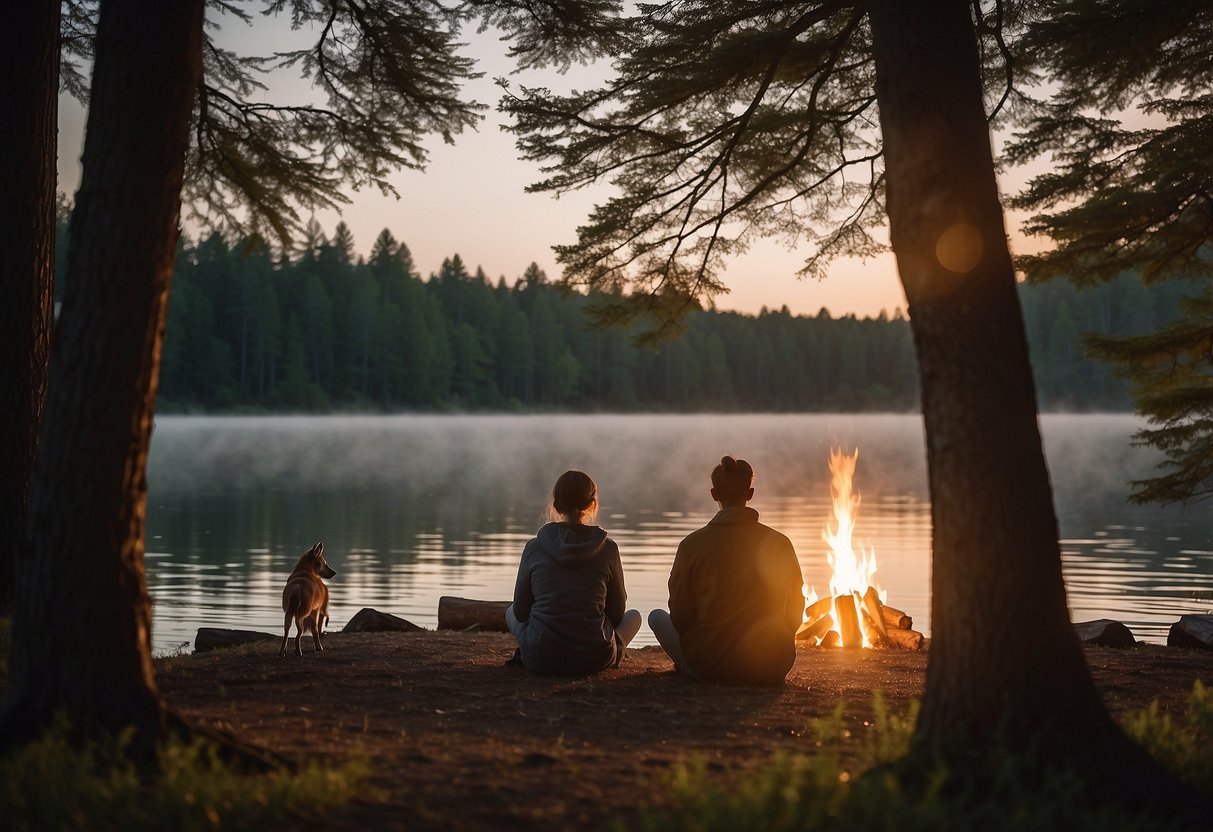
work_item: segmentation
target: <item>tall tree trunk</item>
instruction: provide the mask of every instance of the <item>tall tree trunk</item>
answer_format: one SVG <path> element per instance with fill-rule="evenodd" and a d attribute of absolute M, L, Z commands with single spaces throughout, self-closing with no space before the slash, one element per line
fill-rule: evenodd
<path fill-rule="evenodd" d="M 60 710 L 79 731 L 113 731 L 132 725 L 141 739 L 158 736 L 165 722 L 150 659 L 151 610 L 144 574 L 145 473 L 180 205 L 181 184 L 193 101 L 201 70 L 202 0 L 109 0 L 101 5 L 81 182 L 71 228 L 66 292 L 53 348 L 48 392 L 31 505 L 32 555 L 19 564 L 6 732 L 9 739 L 36 734 Z"/>
<path fill-rule="evenodd" d="M 933 525 L 932 645 L 917 739 L 948 754 L 981 753 L 994 742 L 1058 758 L 1070 758 L 1119 736 L 1094 686 L 1068 615 L 1050 484 L 1038 429 L 1035 390 L 996 181 L 981 88 L 976 40 L 966 1 L 871 0 L 870 7 L 885 158 L 891 239 L 908 302 L 920 369 Z"/>
<path fill-rule="evenodd" d="M 60 0 L 31 0 L 12 5 L 0 30 L 0 152 L 0 236 L 0 248 L 5 254 L 0 260 L 0 400 L 0 615 L 11 610 L 16 565 L 24 541 L 36 446 L 45 395 L 53 313 L 54 250 Z"/>

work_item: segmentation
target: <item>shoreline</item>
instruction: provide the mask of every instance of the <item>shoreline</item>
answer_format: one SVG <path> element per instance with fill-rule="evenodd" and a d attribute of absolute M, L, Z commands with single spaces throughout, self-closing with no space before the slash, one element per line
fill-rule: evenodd
<path fill-rule="evenodd" d="M 513 653 L 513 639 L 506 634 L 427 631 L 412 633 L 330 634 L 324 652 L 279 658 L 274 642 L 156 660 L 157 679 L 168 704 L 190 720 L 226 731 L 294 760 L 365 758 L 370 764 L 369 785 L 381 795 L 357 801 L 339 816 L 313 819 L 308 828 L 333 829 L 429 827 L 489 830 L 505 828 L 560 829 L 631 815 L 639 805 L 663 805 L 671 772 L 699 760 L 715 783 L 726 784 L 777 754 L 812 754 L 811 723 L 830 716 L 843 701 L 842 719 L 852 736 L 843 743 L 844 759 L 864 742 L 877 689 L 891 714 L 904 714 L 921 695 L 928 653 L 798 648 L 796 664 L 782 687 L 738 688 L 691 682 L 678 676 L 661 648 L 630 649 L 621 667 L 588 678 L 541 677 L 503 664 Z M 1213 652 L 1140 645 L 1129 649 L 1086 647 L 1088 666 L 1114 717 L 1158 701 L 1164 712 L 1180 713 L 1196 678 L 1213 684 Z"/>

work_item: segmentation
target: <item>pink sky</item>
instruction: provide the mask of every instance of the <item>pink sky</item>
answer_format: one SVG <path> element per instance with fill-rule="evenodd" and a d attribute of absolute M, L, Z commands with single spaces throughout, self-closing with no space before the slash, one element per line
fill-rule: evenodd
<path fill-rule="evenodd" d="M 401 171 L 391 178 L 401 198 L 385 197 L 375 190 L 350 193 L 351 201 L 341 212 L 320 212 L 315 217 L 329 234 L 341 218 L 352 228 L 358 253 L 367 254 L 378 232 L 385 227 L 408 246 L 423 277 L 437 270 L 443 258 L 459 253 L 470 269 L 480 266 L 493 280 L 502 275 L 511 283 L 533 260 L 553 278 L 560 273 L 550 246 L 575 240 L 575 229 L 587 216 L 597 196 L 592 192 L 579 192 L 556 199 L 546 194 L 526 194 L 523 188 L 540 177 L 536 165 L 518 160 L 513 136 L 502 131 L 495 105 L 500 93 L 492 78 L 508 74 L 510 68 L 493 33 L 468 36 L 467 54 L 477 58 L 485 77 L 467 84 L 464 94 L 491 106 L 478 130 L 458 136 L 454 147 L 432 137 L 425 142 L 432 155 L 426 172 Z M 786 304 L 793 313 L 811 315 L 826 307 L 836 316 L 852 313 L 864 317 L 906 306 L 892 255 L 835 262 L 826 280 L 806 280 L 795 277 L 806 255 L 773 240 L 761 243 L 731 264 L 724 280 L 731 291 L 717 299 L 718 308 L 753 313 L 766 306 L 775 310 Z M 73 99 L 60 96 L 59 189 L 71 194 L 78 183 L 84 111 Z M 525 77 L 526 85 L 587 87 L 602 69 L 576 69 L 564 78 L 549 73 Z M 227 24 L 225 31 L 247 43 L 265 40 L 265 25 L 243 32 L 238 24 Z M 271 33 L 277 48 L 289 37 L 310 37 L 310 33 L 292 35 L 279 27 Z M 289 94 L 302 94 L 302 84 L 286 81 Z"/>

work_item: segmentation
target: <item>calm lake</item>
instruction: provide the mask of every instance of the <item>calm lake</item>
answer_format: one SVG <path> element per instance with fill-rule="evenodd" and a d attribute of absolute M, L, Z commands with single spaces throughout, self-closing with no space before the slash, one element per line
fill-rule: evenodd
<path fill-rule="evenodd" d="M 929 633 L 930 523 L 921 420 L 917 415 L 834 415 L 158 417 L 149 466 L 147 575 L 155 606 L 153 641 L 157 654 L 180 649 L 203 626 L 280 631 L 282 586 L 299 553 L 320 539 L 338 576 L 331 581 L 331 630 L 338 630 L 361 607 L 370 606 L 433 628 L 439 595 L 509 600 L 521 549 L 539 526 L 553 480 L 568 467 L 591 473 L 600 487 L 600 522 L 620 545 L 630 605 L 644 612 L 667 603 L 666 580 L 678 540 L 714 515 L 708 475 L 724 452 L 748 459 L 757 471 L 755 508 L 795 544 L 807 584 L 821 590 L 829 585 L 822 531 L 829 515 L 828 452 L 832 446 L 860 450 L 855 486 L 862 496 L 854 539 L 877 553 L 876 582 L 888 592 L 888 603 L 912 614 L 917 628 Z M 1206 507 L 1139 507 L 1126 504 L 1127 480 L 1148 475 L 1158 457 L 1128 443 L 1139 422 L 1132 416 L 1051 415 L 1041 419 L 1061 530 L 1065 574 L 1073 620 L 1109 617 L 1125 622 L 1141 640 L 1161 641 L 1178 615 L 1213 608 L 1213 519 Z M 655 643 L 646 625 L 636 643 Z"/>

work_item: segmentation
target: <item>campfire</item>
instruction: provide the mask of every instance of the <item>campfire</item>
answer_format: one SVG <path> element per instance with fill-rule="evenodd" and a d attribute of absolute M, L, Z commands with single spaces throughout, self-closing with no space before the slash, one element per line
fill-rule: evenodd
<path fill-rule="evenodd" d="M 874 582 L 877 565 L 874 551 L 857 550 L 852 539 L 860 500 L 853 488 L 853 479 L 858 457 L 858 449 L 851 455 L 835 449 L 830 455 L 832 515 L 823 532 L 823 539 L 828 546 L 827 561 L 831 568 L 829 595 L 819 598 L 815 589 L 808 589 L 803 622 L 795 638 L 825 647 L 883 647 L 914 650 L 922 648 L 923 635 L 912 629 L 912 619 L 902 611 L 885 604 L 887 593 Z"/>

